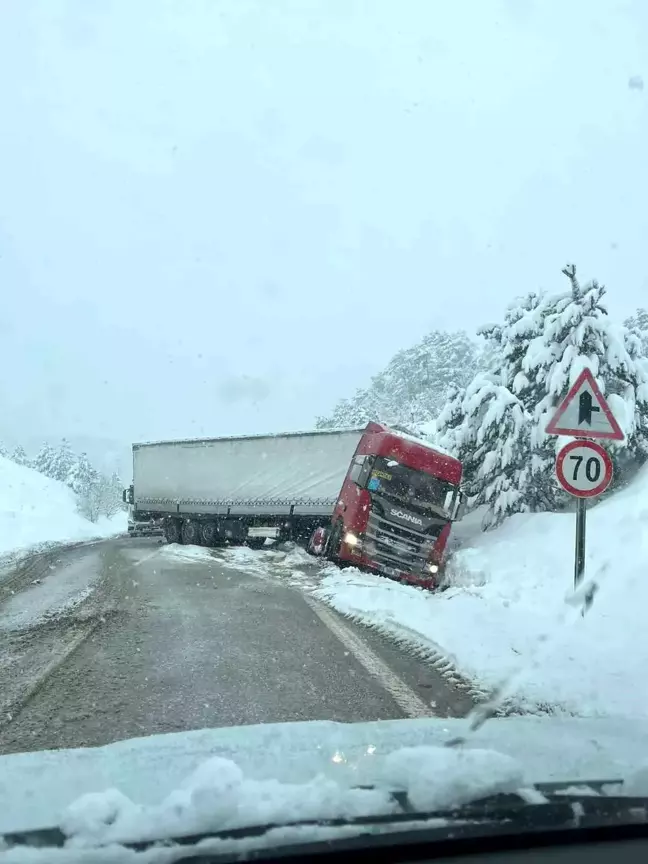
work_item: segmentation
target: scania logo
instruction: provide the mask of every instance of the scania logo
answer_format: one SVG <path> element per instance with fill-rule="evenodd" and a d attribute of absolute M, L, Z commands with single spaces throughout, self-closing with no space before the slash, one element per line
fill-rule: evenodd
<path fill-rule="evenodd" d="M 394 517 L 398 518 L 403 519 L 417 525 L 422 526 L 423 524 L 422 520 L 418 517 L 412 514 L 399 510 L 391 509 L 390 514 Z"/>

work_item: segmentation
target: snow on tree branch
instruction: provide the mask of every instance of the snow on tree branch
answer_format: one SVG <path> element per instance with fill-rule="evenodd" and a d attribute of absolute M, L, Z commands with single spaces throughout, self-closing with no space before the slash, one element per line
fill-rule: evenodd
<path fill-rule="evenodd" d="M 462 331 L 452 333 L 436 330 L 430 333 L 418 344 L 398 352 L 381 373 L 373 377 L 368 387 L 360 389 L 349 399 L 341 399 L 328 417 L 320 417 L 317 421 L 318 428 L 332 428 L 345 426 L 362 425 L 372 419 L 419 430 L 435 418 L 445 402 L 450 388 L 454 385 L 465 386 L 475 373 L 480 361 L 477 344 Z"/>
<path fill-rule="evenodd" d="M 77 496 L 79 513 L 94 523 L 101 516 L 114 516 L 122 507 L 121 493 L 123 485 L 117 474 L 113 473 L 111 477 L 104 475 L 93 467 L 86 453 L 76 455 L 67 440 L 63 439 L 57 448 L 46 442 L 31 464 L 22 446 L 16 447 L 11 458 L 19 464 L 28 466 L 53 479 L 66 484 Z"/>
<path fill-rule="evenodd" d="M 467 490 L 473 506 L 485 505 L 484 528 L 492 527 L 514 513 L 557 509 L 565 499 L 553 479 L 557 439 L 543 433 L 549 416 L 585 366 L 593 372 L 612 407 L 626 437 L 625 442 L 610 445 L 616 473 L 621 482 L 648 457 L 648 312 L 618 326 L 611 320 L 603 300 L 607 289 L 594 280 L 582 286 L 576 276 L 576 266 L 570 263 L 562 271 L 569 281 L 568 291 L 551 295 L 530 293 L 516 300 L 507 310 L 502 324 L 490 324 L 479 331 L 489 346 L 491 360 L 488 375 L 477 375 L 466 387 L 455 390 L 436 421 L 440 444 L 458 456 L 464 464 Z"/>

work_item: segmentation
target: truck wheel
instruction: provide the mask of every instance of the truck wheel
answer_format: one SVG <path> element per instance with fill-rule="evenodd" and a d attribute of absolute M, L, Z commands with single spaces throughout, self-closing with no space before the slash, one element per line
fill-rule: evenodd
<path fill-rule="evenodd" d="M 200 525 L 199 536 L 199 541 L 201 545 L 208 547 L 216 546 L 218 533 L 216 523 L 212 522 L 205 522 Z"/>
<path fill-rule="evenodd" d="M 181 542 L 186 545 L 197 545 L 199 542 L 199 524 L 191 520 L 186 520 L 182 522 L 181 535 Z"/>
<path fill-rule="evenodd" d="M 264 547 L 266 538 L 262 537 L 263 538 L 248 538 L 245 542 L 248 547 L 252 549 L 260 549 Z"/>
<path fill-rule="evenodd" d="M 333 527 L 330 534 L 326 548 L 325 557 L 333 561 L 337 560 L 339 554 L 342 538 L 343 525 L 341 521 L 338 521 Z"/>
<path fill-rule="evenodd" d="M 321 526 L 314 529 L 311 535 L 306 548 L 307 553 L 314 556 L 320 556 L 325 554 L 328 535 L 328 530 Z"/>
<path fill-rule="evenodd" d="M 174 519 L 167 519 L 164 524 L 164 534 L 168 543 L 179 543 L 181 534 L 178 520 Z"/>

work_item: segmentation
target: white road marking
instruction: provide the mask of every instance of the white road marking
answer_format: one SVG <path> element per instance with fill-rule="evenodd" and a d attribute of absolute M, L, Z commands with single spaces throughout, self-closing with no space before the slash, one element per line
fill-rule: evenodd
<path fill-rule="evenodd" d="M 326 626 L 353 655 L 366 670 L 370 674 L 377 680 L 384 690 L 388 692 L 407 716 L 414 718 L 431 717 L 435 715 L 431 707 L 425 704 L 395 672 L 359 637 L 339 618 L 320 603 L 311 597 L 304 595 L 304 599 L 311 609 Z"/>
<path fill-rule="evenodd" d="M 157 549 L 132 564 L 132 567 L 137 567 L 156 556 L 160 553 L 161 549 Z"/>

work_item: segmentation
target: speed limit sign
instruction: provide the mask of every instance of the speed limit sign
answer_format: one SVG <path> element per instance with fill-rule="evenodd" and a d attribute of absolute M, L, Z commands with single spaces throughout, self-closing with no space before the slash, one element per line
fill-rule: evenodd
<path fill-rule="evenodd" d="M 593 441 L 587 440 L 574 440 L 561 449 L 557 457 L 556 468 L 557 479 L 562 487 L 569 493 L 580 498 L 594 497 L 602 493 L 612 481 L 613 466 L 609 455 L 601 445 Z"/>

